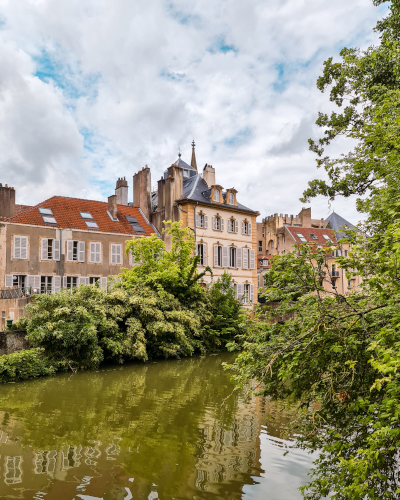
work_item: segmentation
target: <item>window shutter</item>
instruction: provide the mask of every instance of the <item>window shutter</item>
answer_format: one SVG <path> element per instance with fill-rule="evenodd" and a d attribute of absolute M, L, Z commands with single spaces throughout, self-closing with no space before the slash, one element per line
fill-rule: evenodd
<path fill-rule="evenodd" d="M 67 240 L 67 261 L 73 261 L 73 241 L 71 240 Z"/>
<path fill-rule="evenodd" d="M 204 215 L 204 228 L 207 229 L 208 229 L 208 215 Z"/>
<path fill-rule="evenodd" d="M 113 244 L 111 244 L 111 264 L 115 265 L 116 263 L 117 265 L 117 245 Z"/>
<path fill-rule="evenodd" d="M 248 249 L 244 248 L 243 251 L 243 269 L 248 269 Z"/>
<path fill-rule="evenodd" d="M 222 249 L 222 266 L 223 268 L 227 268 L 228 266 L 228 254 L 229 248 L 225 246 L 223 246 Z"/>
<path fill-rule="evenodd" d="M 196 214 L 196 227 L 201 227 L 200 216 L 199 214 Z"/>
<path fill-rule="evenodd" d="M 242 250 L 241 248 L 237 248 L 236 253 L 236 267 L 240 269 L 241 267 L 242 269 Z"/>
<path fill-rule="evenodd" d="M 53 260 L 56 261 L 60 261 L 60 240 L 56 239 L 54 239 L 53 242 Z"/>
<path fill-rule="evenodd" d="M 79 241 L 78 244 L 78 262 L 85 262 L 85 242 L 81 241 Z"/>
<path fill-rule="evenodd" d="M 224 220 L 222 217 L 220 220 L 221 227 L 221 231 L 224 231 Z"/>
<path fill-rule="evenodd" d="M 21 257 L 21 237 L 17 236 L 14 236 L 13 249 L 13 258 L 18 259 L 22 258 Z"/>
<path fill-rule="evenodd" d="M 243 284 L 239 284 L 237 285 L 238 295 L 238 299 L 242 304 L 243 302 L 244 286 Z"/>
<path fill-rule="evenodd" d="M 97 245 L 93 242 L 90 242 L 89 245 L 89 261 L 90 263 L 94 263 L 96 258 L 96 249 L 95 245 Z"/>
<path fill-rule="evenodd" d="M 218 267 L 218 245 L 214 245 L 214 267 Z"/>
<path fill-rule="evenodd" d="M 41 276 L 37 275 L 39 276 L 33 276 L 33 283 L 34 288 L 40 291 L 41 285 Z"/>
<path fill-rule="evenodd" d="M 117 246 L 116 244 L 116 249 L 117 255 L 116 253 L 117 260 L 117 264 L 121 265 L 122 261 L 122 256 L 121 254 L 122 248 L 120 244 L 118 244 Z"/>
<path fill-rule="evenodd" d="M 107 277 L 101 277 L 100 280 L 100 287 L 106 290 L 107 290 Z"/>
<path fill-rule="evenodd" d="M 85 277 L 80 276 L 79 278 L 78 276 L 78 285 L 86 285 L 87 278 Z"/>
<path fill-rule="evenodd" d="M 251 269 L 255 269 L 255 252 L 254 250 L 250 250 L 250 264 L 249 268 Z"/>
<path fill-rule="evenodd" d="M 21 259 L 27 259 L 28 257 L 28 251 L 27 253 L 28 247 L 28 238 L 23 236 L 21 238 Z"/>
<path fill-rule="evenodd" d="M 241 225 L 241 234 L 245 234 L 244 229 L 245 224 L 242 220 Z"/>
<path fill-rule="evenodd" d="M 34 287 L 34 276 L 30 275 L 28 275 L 27 286 L 30 288 Z"/>
<path fill-rule="evenodd" d="M 252 225 L 249 221 L 248 226 L 248 235 L 252 235 Z"/>
<path fill-rule="evenodd" d="M 216 217 L 212 217 L 212 226 L 213 230 L 216 230 L 217 228 L 217 222 Z"/>
<path fill-rule="evenodd" d="M 250 300 L 254 305 L 254 286 L 252 283 L 250 286 Z"/>
<path fill-rule="evenodd" d="M 101 252 L 101 243 L 95 243 L 95 261 L 93 262 L 100 263 L 101 263 L 102 259 Z"/>
<path fill-rule="evenodd" d="M 59 276 L 54 276 L 52 282 L 52 292 L 54 293 L 60 291 L 61 287 L 61 277 Z"/>
<path fill-rule="evenodd" d="M 63 279 L 63 288 L 67 288 L 67 276 L 64 276 Z"/>
<path fill-rule="evenodd" d="M 206 266 L 207 266 L 207 244 L 204 244 L 203 242 L 203 265 Z"/>
<path fill-rule="evenodd" d="M 237 233 L 238 233 L 238 221 L 236 220 L 234 221 L 235 225 L 235 229 L 234 232 Z"/>
<path fill-rule="evenodd" d="M 229 218 L 227 221 L 227 230 L 228 232 L 232 232 L 232 222 Z"/>
<path fill-rule="evenodd" d="M 5 275 L 5 287 L 12 287 L 13 283 L 13 275 Z"/>
<path fill-rule="evenodd" d="M 41 260 L 48 260 L 48 239 L 46 238 L 42 238 L 41 241 Z"/>

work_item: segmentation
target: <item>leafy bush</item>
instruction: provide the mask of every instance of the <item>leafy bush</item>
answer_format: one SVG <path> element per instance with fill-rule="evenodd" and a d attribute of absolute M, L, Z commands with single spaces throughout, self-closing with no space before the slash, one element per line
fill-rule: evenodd
<path fill-rule="evenodd" d="M 56 367 L 44 354 L 44 349 L 31 349 L 11 354 L 0 356 L 0 383 L 14 382 L 20 380 L 24 380 L 34 378 L 41 376 L 52 375 L 56 372 Z"/>

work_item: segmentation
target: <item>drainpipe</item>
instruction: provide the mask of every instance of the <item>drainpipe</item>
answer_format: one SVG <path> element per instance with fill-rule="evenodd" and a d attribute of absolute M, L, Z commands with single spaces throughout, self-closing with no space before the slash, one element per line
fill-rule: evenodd
<path fill-rule="evenodd" d="M 62 287 L 62 230 L 60 227 L 60 264 L 59 268 L 60 278 L 60 290 Z"/>
<path fill-rule="evenodd" d="M 195 243 L 196 241 L 196 226 L 197 228 L 196 223 L 196 207 L 198 206 L 198 202 L 196 202 L 196 205 L 194 207 L 194 227 Z"/>

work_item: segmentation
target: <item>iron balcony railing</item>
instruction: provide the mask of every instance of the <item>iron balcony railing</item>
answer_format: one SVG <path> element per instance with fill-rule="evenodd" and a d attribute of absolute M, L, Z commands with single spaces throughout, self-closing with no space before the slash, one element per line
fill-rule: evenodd
<path fill-rule="evenodd" d="M 0 291 L 0 299 L 8 299 L 21 298 L 28 297 L 32 296 L 35 292 L 35 290 L 30 287 L 24 287 L 20 288 L 12 288 L 1 290 Z M 38 293 L 37 290 L 36 293 Z"/>

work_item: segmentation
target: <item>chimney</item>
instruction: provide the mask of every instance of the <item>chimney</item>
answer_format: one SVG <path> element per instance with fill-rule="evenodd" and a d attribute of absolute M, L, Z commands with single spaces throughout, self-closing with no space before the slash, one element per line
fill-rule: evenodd
<path fill-rule="evenodd" d="M 215 170 L 211 165 L 207 165 L 207 163 L 203 169 L 203 179 L 209 187 L 216 184 L 215 179 Z"/>
<path fill-rule="evenodd" d="M 143 168 L 133 176 L 133 206 L 141 208 L 141 209 L 147 218 L 150 219 L 150 215 L 152 212 L 151 183 L 151 176 L 150 169 L 147 165 Z"/>
<path fill-rule="evenodd" d="M 8 187 L 7 184 L 4 187 L 0 182 L 0 220 L 4 220 L 6 218 L 11 217 L 15 215 L 15 191 L 13 187 Z"/>
<path fill-rule="evenodd" d="M 127 206 L 128 204 L 128 184 L 125 177 L 124 178 L 120 177 L 122 178 L 118 178 L 116 185 L 115 193 L 116 197 L 116 203 L 120 205 L 123 205 Z"/>
<path fill-rule="evenodd" d="M 108 211 L 113 219 L 117 219 L 117 195 L 113 195 L 108 197 Z"/>

